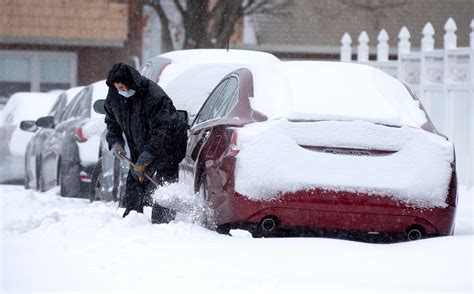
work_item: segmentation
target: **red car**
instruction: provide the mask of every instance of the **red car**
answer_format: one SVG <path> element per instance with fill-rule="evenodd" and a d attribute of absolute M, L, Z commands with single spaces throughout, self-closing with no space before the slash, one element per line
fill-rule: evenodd
<path fill-rule="evenodd" d="M 432 236 L 453 235 L 457 198 L 457 189 L 454 147 L 446 138 L 437 132 L 419 101 L 402 83 L 377 69 L 363 65 L 326 62 L 276 62 L 272 65 L 240 68 L 226 76 L 214 89 L 200 110 L 190 128 L 187 153 L 180 167 L 180 174 L 187 186 L 193 188 L 209 207 L 207 220 L 220 231 L 225 232 L 232 228 L 247 228 L 260 237 L 302 231 L 357 234 L 363 236 L 399 236 L 411 240 Z"/>

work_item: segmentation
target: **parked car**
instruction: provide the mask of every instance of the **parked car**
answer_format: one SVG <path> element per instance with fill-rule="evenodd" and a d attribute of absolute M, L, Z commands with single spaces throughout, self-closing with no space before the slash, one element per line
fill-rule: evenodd
<path fill-rule="evenodd" d="M 54 129 L 46 128 L 38 128 L 36 124 L 36 120 L 21 121 L 20 128 L 24 131 L 35 133 L 27 145 L 24 160 L 25 169 L 24 178 L 24 183 L 25 189 L 35 189 L 44 192 L 45 190 L 41 172 L 43 163 L 42 161 L 45 143 L 55 134 Z M 54 117 L 54 125 L 58 124 L 68 104 L 84 87 L 74 87 L 60 94 L 48 115 Z"/>
<path fill-rule="evenodd" d="M 212 49 L 198 49 L 194 50 L 184 50 L 170 52 L 156 56 L 146 61 L 140 69 L 140 74 L 159 84 L 172 99 L 177 109 L 186 111 L 191 119 L 195 116 L 214 86 L 226 75 L 243 64 L 261 64 L 279 62 L 278 58 L 270 54 L 256 51 Z M 91 193 L 91 201 L 98 200 L 115 200 L 120 202 L 125 190 L 125 181 L 130 165 L 114 158 L 109 151 L 104 132 L 102 136 L 99 159 L 92 178 Z"/>
<path fill-rule="evenodd" d="M 168 52 L 151 58 L 144 63 L 140 69 L 140 74 L 158 83 L 161 87 L 165 87 L 178 76 L 190 68 L 196 66 L 210 64 L 262 64 L 276 62 L 280 60 L 273 55 L 265 52 L 242 50 L 208 49 L 192 49 L 188 50 L 181 50 Z"/>
<path fill-rule="evenodd" d="M 354 233 L 401 237 L 411 240 L 432 236 L 444 236 L 453 234 L 457 199 L 457 188 L 454 145 L 437 132 L 420 103 L 407 87 L 397 80 L 377 69 L 364 65 L 324 62 L 282 62 L 271 65 L 243 67 L 226 76 L 214 89 L 198 113 L 190 129 L 186 156 L 180 165 L 180 175 L 191 192 L 196 192 L 208 208 L 207 223 L 216 226 L 219 231 L 226 232 L 232 228 L 247 228 L 259 237 L 291 233 L 301 229 L 314 231 Z"/>
<path fill-rule="evenodd" d="M 67 106 L 57 125 L 53 116 L 49 116 L 38 119 L 36 123 L 38 127 L 54 129 L 54 134 L 44 142 L 42 157 L 42 162 L 39 173 L 41 177 L 42 182 L 40 186 L 47 190 L 57 185 L 60 185 L 60 194 L 65 197 L 78 197 L 89 198 L 90 185 L 93 169 L 98 159 L 100 136 L 105 128 L 104 120 L 104 116 L 93 111 L 92 108 L 95 101 L 102 99 L 107 95 L 108 88 L 104 80 L 94 83 L 82 89 Z"/>
<path fill-rule="evenodd" d="M 126 178 L 128 174 L 129 167 L 129 163 L 118 159 L 109 151 L 106 139 L 106 130 L 104 130 L 101 136 L 99 151 L 99 158 L 94 168 L 92 175 L 90 189 L 90 201 L 117 201 L 120 208 L 123 207 L 122 201 L 124 197 Z M 130 154 L 127 143 L 125 149 L 128 155 Z M 99 113 L 105 114 L 104 113 L 103 109 Z"/>
<path fill-rule="evenodd" d="M 50 110 L 57 98 L 59 92 L 47 93 L 21 92 L 12 95 L 5 106 L 0 113 L 0 182 L 22 182 L 24 175 L 24 157 L 26 149 L 26 145 L 33 135 L 32 133 L 22 131 L 19 126 L 21 121 L 28 119 L 35 120 L 39 117 L 47 114 Z"/>

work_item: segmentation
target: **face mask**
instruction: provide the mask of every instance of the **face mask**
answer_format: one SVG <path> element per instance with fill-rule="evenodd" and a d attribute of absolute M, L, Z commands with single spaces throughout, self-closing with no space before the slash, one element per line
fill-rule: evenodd
<path fill-rule="evenodd" d="M 128 98 L 134 95 L 135 94 L 135 90 L 131 89 L 127 90 L 129 91 L 122 91 L 118 90 L 118 93 L 123 96 L 127 98 Z"/>

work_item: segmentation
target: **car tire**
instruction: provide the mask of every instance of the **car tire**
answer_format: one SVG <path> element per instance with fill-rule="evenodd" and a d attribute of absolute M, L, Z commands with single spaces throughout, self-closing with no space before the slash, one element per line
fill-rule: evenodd
<path fill-rule="evenodd" d="M 98 162 L 96 164 L 92 173 L 90 188 L 89 197 L 91 203 L 95 201 L 104 201 L 103 197 L 102 188 L 103 188 L 102 181 L 102 158 L 99 158 Z"/>
<path fill-rule="evenodd" d="M 208 205 L 207 198 L 207 189 L 205 180 L 206 176 L 204 172 L 200 177 L 199 184 L 199 190 L 196 192 L 199 198 L 197 203 L 195 206 L 195 216 L 196 222 L 200 223 L 203 226 L 210 229 L 217 229 L 212 219 L 212 212 Z"/>
<path fill-rule="evenodd" d="M 58 177 L 60 189 L 60 195 L 63 197 L 77 197 L 81 198 L 82 193 L 81 184 L 79 177 L 79 163 L 71 163 L 67 164 L 61 161 L 59 164 Z"/>
<path fill-rule="evenodd" d="M 41 192 L 45 192 L 45 186 L 43 174 L 42 169 L 43 169 L 42 164 L 42 162 L 41 157 L 38 161 L 37 166 L 37 190 Z"/>
<path fill-rule="evenodd" d="M 28 158 L 25 154 L 25 161 L 24 168 L 25 172 L 24 181 L 24 189 L 27 190 L 31 188 L 29 184 L 30 178 L 29 180 L 29 176 L 27 164 L 27 158 Z"/>

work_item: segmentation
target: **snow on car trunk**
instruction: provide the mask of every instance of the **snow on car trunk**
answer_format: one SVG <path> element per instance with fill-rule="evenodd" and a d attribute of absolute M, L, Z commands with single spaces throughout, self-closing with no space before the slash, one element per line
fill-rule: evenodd
<path fill-rule="evenodd" d="M 390 196 L 405 202 L 422 207 L 444 207 L 452 170 L 450 165 L 453 161 L 453 145 L 444 138 L 417 128 L 409 127 L 392 127 L 361 121 L 338 121 L 292 122 L 285 119 L 250 124 L 238 131 L 238 146 L 240 151 L 237 157 L 235 186 L 237 191 L 251 199 L 272 199 L 282 193 L 308 189 L 319 188 L 336 191 L 347 191 Z M 378 154 L 349 152 L 344 154 L 325 152 L 325 148 L 344 148 L 373 151 L 386 151 Z M 324 147 L 322 150 L 310 150 L 301 146 Z"/>

